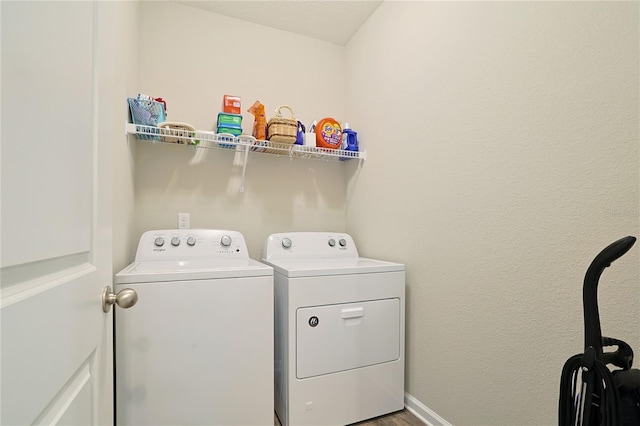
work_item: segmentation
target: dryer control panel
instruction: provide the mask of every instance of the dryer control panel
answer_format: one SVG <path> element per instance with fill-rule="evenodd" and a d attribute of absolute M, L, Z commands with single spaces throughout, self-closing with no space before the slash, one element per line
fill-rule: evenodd
<path fill-rule="evenodd" d="M 264 245 L 262 258 L 267 260 L 284 259 L 355 258 L 359 257 L 355 243 L 350 235 L 343 233 L 319 232 L 292 232 L 290 233 L 279 233 L 270 235 Z"/>
<path fill-rule="evenodd" d="M 173 260 L 190 259 L 227 259 L 231 258 L 242 259 L 249 259 L 248 252 L 245 240 L 242 234 L 238 231 L 224 230 L 194 229 L 174 229 L 170 230 L 161 230 L 147 231 L 141 236 L 136 255 L 135 261 Z"/>

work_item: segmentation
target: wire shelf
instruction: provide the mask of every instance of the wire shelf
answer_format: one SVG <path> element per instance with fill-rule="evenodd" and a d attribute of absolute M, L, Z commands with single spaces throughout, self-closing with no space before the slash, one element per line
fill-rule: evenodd
<path fill-rule="evenodd" d="M 230 134 L 219 134 L 209 131 L 187 131 L 183 129 L 169 129 L 126 123 L 126 133 L 135 135 L 137 139 L 153 143 L 170 144 L 183 144 L 198 148 L 236 149 L 270 155 L 285 156 L 297 158 L 336 161 L 353 160 L 351 159 L 364 160 L 367 154 L 363 151 L 350 151 L 315 147 L 291 144 L 276 143 L 263 140 L 259 140 L 247 135 L 234 136 Z"/>

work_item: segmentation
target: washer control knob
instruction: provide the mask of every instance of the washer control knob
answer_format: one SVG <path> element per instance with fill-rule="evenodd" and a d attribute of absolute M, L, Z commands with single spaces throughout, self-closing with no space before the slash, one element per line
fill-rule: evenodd
<path fill-rule="evenodd" d="M 192 236 L 189 236 L 187 240 L 187 244 L 190 246 L 194 246 L 196 243 L 196 238 Z"/>
<path fill-rule="evenodd" d="M 179 246 L 180 244 L 180 238 L 178 237 L 173 237 L 171 240 L 171 244 L 174 246 Z"/>
<path fill-rule="evenodd" d="M 220 244 L 225 247 L 229 247 L 231 244 L 232 240 L 230 236 L 226 235 L 225 235 L 221 237 Z"/>
<path fill-rule="evenodd" d="M 292 243 L 291 239 L 287 238 L 284 238 L 282 241 L 282 247 L 286 249 L 287 249 L 291 248 L 292 244 Z"/>
<path fill-rule="evenodd" d="M 157 237 L 154 241 L 155 246 L 160 247 L 162 247 L 164 244 L 164 239 L 161 237 Z"/>
<path fill-rule="evenodd" d="M 341 239 L 339 240 L 339 244 L 341 247 L 345 247 L 347 243 L 345 239 Z"/>
<path fill-rule="evenodd" d="M 330 247 L 334 247 L 336 242 L 335 241 L 334 239 L 329 239 L 328 243 Z"/>

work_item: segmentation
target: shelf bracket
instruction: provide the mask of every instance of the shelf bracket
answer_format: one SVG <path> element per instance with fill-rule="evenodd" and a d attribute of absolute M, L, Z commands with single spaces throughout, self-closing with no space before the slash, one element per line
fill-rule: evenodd
<path fill-rule="evenodd" d="M 242 169 L 242 173 L 240 187 L 240 193 L 244 193 L 245 189 L 245 179 L 246 169 L 248 158 L 249 150 L 249 146 L 244 146 L 244 159 Z"/>

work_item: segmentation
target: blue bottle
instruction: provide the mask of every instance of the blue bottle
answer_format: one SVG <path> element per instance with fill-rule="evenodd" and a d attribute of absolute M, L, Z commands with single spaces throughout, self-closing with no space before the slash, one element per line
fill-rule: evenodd
<path fill-rule="evenodd" d="M 349 123 L 345 123 L 343 129 L 342 150 L 356 152 L 360 151 L 358 147 L 357 132 L 350 129 Z M 341 157 L 340 160 L 347 160 L 355 157 Z"/>

